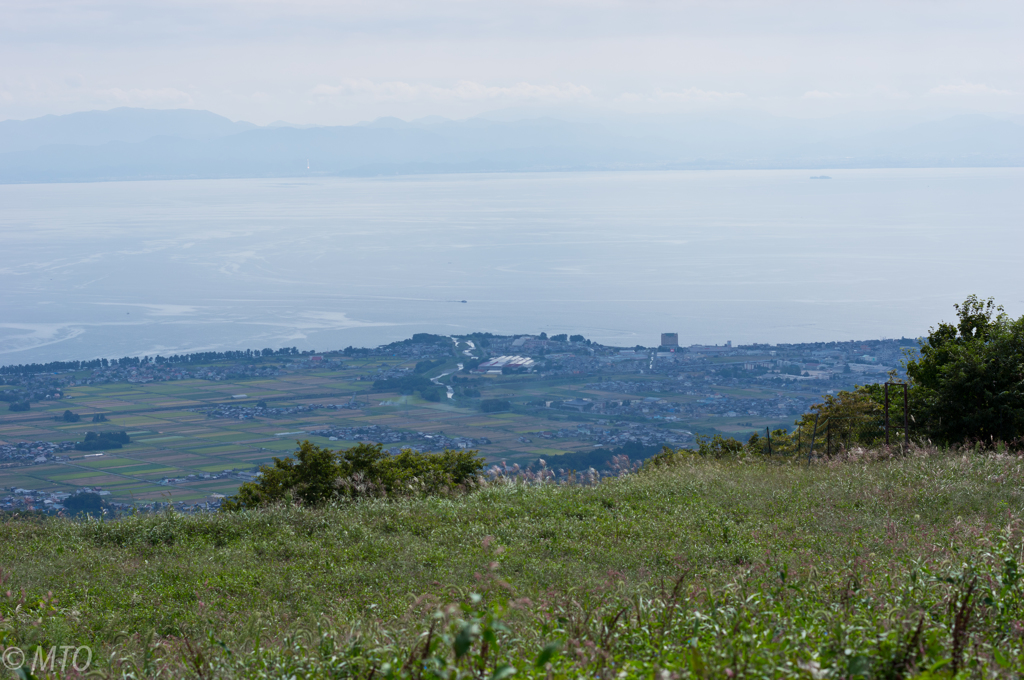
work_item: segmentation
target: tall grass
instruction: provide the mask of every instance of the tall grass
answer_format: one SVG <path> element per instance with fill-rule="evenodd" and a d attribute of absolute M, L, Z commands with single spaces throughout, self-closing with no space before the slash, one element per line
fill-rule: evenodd
<path fill-rule="evenodd" d="M 643 471 L 585 486 L 500 480 L 463 497 L 356 501 L 315 510 L 293 507 L 204 516 L 138 516 L 115 522 L 51 520 L 9 521 L 1 525 L 0 641 L 9 646 L 93 645 L 101 672 L 113 677 L 505 677 L 515 669 L 517 677 L 693 677 L 787 678 L 1016 677 L 1024 664 L 1024 589 L 1017 571 L 1022 558 L 1023 461 L 1008 453 L 915 450 L 901 455 L 870 451 L 809 466 L 756 459 L 710 460 L 681 454 Z"/>

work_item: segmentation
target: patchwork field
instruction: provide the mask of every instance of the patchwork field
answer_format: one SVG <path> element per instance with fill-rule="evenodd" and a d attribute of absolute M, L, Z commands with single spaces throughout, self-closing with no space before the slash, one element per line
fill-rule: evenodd
<path fill-rule="evenodd" d="M 348 360 L 343 367 L 286 371 L 276 377 L 68 386 L 62 400 L 33 403 L 30 412 L 0 411 L 0 444 L 42 441 L 81 441 L 88 431 L 126 430 L 133 442 L 121 449 L 92 453 L 71 451 L 70 460 L 29 465 L 9 463 L 0 468 L 0 487 L 71 492 L 86 485 L 110 492 L 110 499 L 121 502 L 180 501 L 194 503 L 233 493 L 246 477 L 274 457 L 288 455 L 300 439 L 339 449 L 354 444 L 356 439 L 318 437 L 308 432 L 330 428 L 363 428 L 374 425 L 405 433 L 443 434 L 446 438 L 487 439 L 490 443 L 474 446 L 491 462 L 523 463 L 572 451 L 593 449 L 594 442 L 581 434 L 594 423 L 608 423 L 592 416 L 541 409 L 489 414 L 480 412 L 478 400 L 431 402 L 415 396 L 373 389 L 370 374 L 412 365 L 413 361 Z M 529 376 L 487 376 L 479 379 L 482 396 L 516 401 L 543 400 L 644 398 L 585 387 L 592 375 L 541 381 Z M 653 427 L 713 427 L 720 431 L 743 433 L 778 421 L 748 422 L 752 419 L 709 417 Z M 260 401 L 279 412 L 267 417 L 208 417 L 207 409 L 255 407 Z M 81 416 L 81 422 L 67 423 L 60 418 L 66 409 Z M 359 408 L 326 408 L 332 404 L 347 404 L 355 398 Z M 535 434 L 563 429 L 557 438 Z M 697 398 L 681 395 L 673 397 L 680 403 Z M 411 445 L 429 449 L 422 438 Z M 745 389 L 744 395 L 771 396 Z M 620 376 L 636 382 L 636 374 Z M 106 422 L 91 422 L 99 414 Z"/>

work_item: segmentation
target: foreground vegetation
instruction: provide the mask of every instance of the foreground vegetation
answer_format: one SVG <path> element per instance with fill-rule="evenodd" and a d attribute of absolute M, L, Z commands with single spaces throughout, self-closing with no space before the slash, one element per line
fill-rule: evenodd
<path fill-rule="evenodd" d="M 1024 666 L 1024 587 L 1018 571 L 1024 548 L 1022 462 L 1017 456 L 996 452 L 915 450 L 900 455 L 879 451 L 808 465 L 749 457 L 717 460 L 679 453 L 639 472 L 589 485 L 529 484 L 500 479 L 465 495 L 343 501 L 317 508 L 284 505 L 204 516 L 139 516 L 115 522 L 13 519 L 0 524 L 4 586 L 0 589 L 0 640 L 6 646 L 92 645 L 94 669 L 109 677 L 510 677 L 577 677 L 786 678 L 1017 677 Z"/>

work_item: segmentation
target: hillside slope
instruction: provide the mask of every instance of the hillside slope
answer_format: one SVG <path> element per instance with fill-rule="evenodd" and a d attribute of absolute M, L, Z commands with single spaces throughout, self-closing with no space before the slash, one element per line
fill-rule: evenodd
<path fill-rule="evenodd" d="M 19 519 L 0 525 L 7 597 L 0 600 L 10 646 L 92 644 L 97 665 L 122 672 L 212 677 L 368 677 L 371 673 L 417 677 L 420 668 L 456 666 L 487 678 L 510 663 L 522 675 L 544 677 L 548 661 L 554 677 L 649 677 L 658 667 L 688 677 L 804 677 L 808 668 L 837 677 L 876 677 L 944 662 L 949 668 L 986 668 L 987 677 L 1007 677 L 1024 662 L 1024 641 L 1014 624 L 1024 612 L 1024 587 L 1016 572 L 1024 508 L 1019 461 L 1014 456 L 918 451 L 907 457 L 828 462 L 813 466 L 746 461 L 691 460 L 586 487 L 499 483 L 464 497 L 352 503 L 319 511 L 293 508 L 213 516 L 147 515 L 112 523 Z"/>

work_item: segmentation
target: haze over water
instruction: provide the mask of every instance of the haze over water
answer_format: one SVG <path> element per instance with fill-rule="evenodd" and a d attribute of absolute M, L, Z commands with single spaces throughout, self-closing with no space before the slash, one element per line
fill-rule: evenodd
<path fill-rule="evenodd" d="M 994 297 L 1016 316 L 1024 312 L 1024 277 L 1019 262 L 1024 249 L 1024 168 L 891 170 L 650 172 L 416 176 L 372 179 L 216 180 L 0 186 L 0 289 L 0 364 L 193 351 L 293 346 L 322 350 L 382 344 L 419 332 L 578 333 L 608 345 L 656 345 L 661 332 L 677 331 L 682 344 L 821 341 L 921 335 L 940 319 L 954 318 L 952 304 L 971 293 Z"/>

